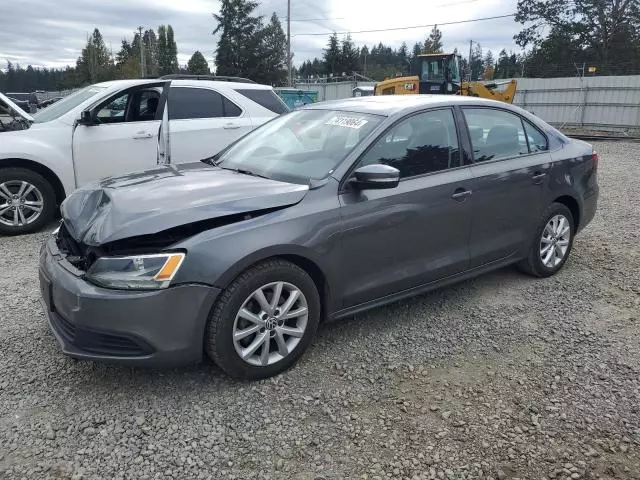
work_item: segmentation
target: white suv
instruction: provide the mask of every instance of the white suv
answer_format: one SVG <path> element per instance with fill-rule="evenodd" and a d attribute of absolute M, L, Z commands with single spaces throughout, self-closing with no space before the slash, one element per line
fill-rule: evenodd
<path fill-rule="evenodd" d="M 159 164 L 193 162 L 212 156 L 246 133 L 288 109 L 271 87 L 236 78 L 171 75 L 153 80 L 124 80 L 101 83 L 84 88 L 31 116 L 0 93 L 0 147 L 0 234 L 19 234 L 37 231 L 54 216 L 57 207 L 67 195 L 80 186 L 106 177 L 149 169 Z"/>

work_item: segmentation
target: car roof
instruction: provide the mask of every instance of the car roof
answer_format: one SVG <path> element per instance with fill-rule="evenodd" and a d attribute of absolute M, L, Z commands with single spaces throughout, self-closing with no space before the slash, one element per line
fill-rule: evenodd
<path fill-rule="evenodd" d="M 448 106 L 459 104 L 467 104 L 508 107 L 507 103 L 492 100 L 456 95 L 445 95 L 415 94 L 413 95 L 390 95 L 359 97 L 328 101 L 307 105 L 302 109 L 327 109 L 391 116 L 396 114 L 405 113 L 427 107 Z"/>
<path fill-rule="evenodd" d="M 124 88 L 154 82 L 171 81 L 172 85 L 183 86 L 196 86 L 200 85 L 205 86 L 214 86 L 218 88 L 246 89 L 265 90 L 272 89 L 272 86 L 254 83 L 233 82 L 208 80 L 188 79 L 172 79 L 164 80 L 159 78 L 157 79 L 142 79 L 120 80 L 115 80 L 99 83 L 94 86 L 110 88 Z"/>

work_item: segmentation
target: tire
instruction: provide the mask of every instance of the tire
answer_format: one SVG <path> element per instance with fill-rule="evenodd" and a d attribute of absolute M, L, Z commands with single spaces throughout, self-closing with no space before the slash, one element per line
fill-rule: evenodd
<path fill-rule="evenodd" d="M 302 355 L 312 342 L 319 324 L 321 307 L 318 291 L 314 282 L 306 272 L 292 263 L 277 258 L 259 264 L 245 271 L 223 291 L 212 309 L 206 328 L 204 345 L 207 355 L 228 375 L 233 378 L 254 380 L 274 376 L 290 368 Z M 257 302 L 258 290 L 262 290 L 266 303 L 279 305 L 271 313 L 264 303 Z M 236 341 L 233 333 L 242 335 L 252 329 L 256 331 Z M 280 283 L 281 293 L 277 302 L 272 302 Z M 287 313 L 287 302 L 295 297 Z M 249 353 L 254 345 L 259 345 L 253 353 Z M 288 315 L 299 315 L 288 319 L 284 319 Z M 265 344 L 269 350 L 265 357 Z M 307 314 L 303 315 L 305 306 Z"/>
<path fill-rule="evenodd" d="M 559 203 L 552 203 L 545 211 L 541 217 L 529 250 L 527 257 L 517 264 L 518 268 L 525 273 L 537 277 L 544 278 L 552 276 L 562 269 L 568 258 L 571 252 L 575 233 L 575 225 L 573 215 L 567 206 Z M 567 247 L 562 255 L 557 254 L 558 250 L 553 253 L 548 252 L 545 256 L 550 255 L 554 256 L 545 265 L 542 249 L 553 244 L 542 242 L 550 240 L 549 234 L 553 228 L 547 231 L 547 227 L 553 219 L 564 218 L 569 228 L 567 235 L 563 236 L 558 236 L 556 240 L 558 248 Z M 543 233 L 546 237 L 543 241 Z M 566 231 L 566 226 L 562 228 Z"/>
<path fill-rule="evenodd" d="M 1 168 L 0 173 L 0 235 L 18 235 L 36 232 L 40 230 L 52 220 L 56 210 L 56 197 L 52 185 L 41 175 L 31 170 L 24 168 Z M 22 199 L 14 197 L 20 193 L 21 185 L 25 185 L 25 194 L 23 199 L 21 213 L 18 217 L 18 225 L 14 225 L 13 214 L 17 211 L 11 206 Z M 39 212 L 35 210 L 41 204 Z"/>

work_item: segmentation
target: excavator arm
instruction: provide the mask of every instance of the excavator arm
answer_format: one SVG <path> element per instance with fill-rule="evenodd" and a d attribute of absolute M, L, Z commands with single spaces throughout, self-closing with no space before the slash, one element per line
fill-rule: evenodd
<path fill-rule="evenodd" d="M 507 103 L 512 103 L 517 90 L 517 80 L 512 80 L 507 83 L 507 87 L 503 90 L 498 90 L 498 84 L 495 83 L 485 84 L 478 82 L 463 82 L 461 88 L 461 94 L 467 96 L 471 96 L 501 101 Z"/>

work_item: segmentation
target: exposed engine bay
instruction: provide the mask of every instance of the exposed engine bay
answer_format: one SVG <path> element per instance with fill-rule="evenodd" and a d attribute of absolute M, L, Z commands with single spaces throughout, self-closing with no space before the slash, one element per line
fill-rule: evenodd
<path fill-rule="evenodd" d="M 30 128 L 31 124 L 29 121 L 18 115 L 16 113 L 13 108 L 6 103 L 0 98 L 0 132 L 23 130 Z"/>

